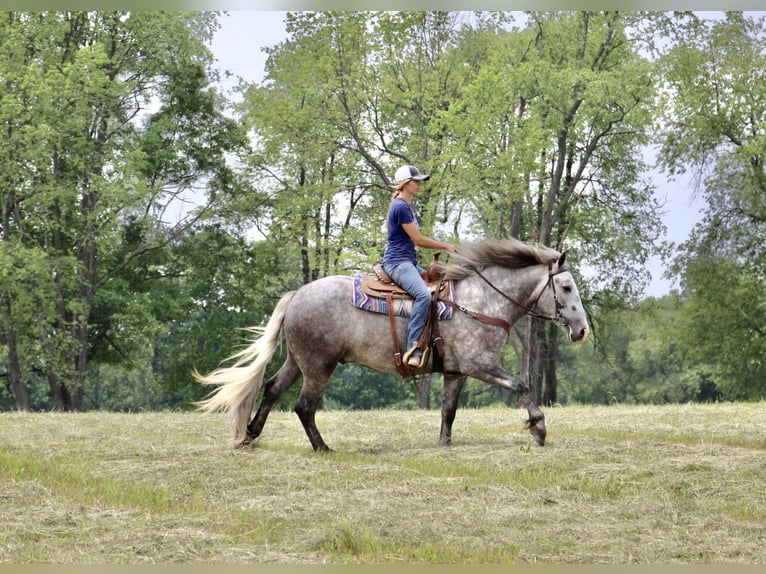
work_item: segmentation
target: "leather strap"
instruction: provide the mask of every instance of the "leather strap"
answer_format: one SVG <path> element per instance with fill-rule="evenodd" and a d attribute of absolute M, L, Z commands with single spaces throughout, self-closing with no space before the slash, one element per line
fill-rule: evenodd
<path fill-rule="evenodd" d="M 432 372 L 444 372 L 443 359 L 445 353 L 443 340 L 440 333 L 439 320 L 437 314 L 437 306 L 438 298 L 437 293 L 434 292 L 431 306 L 432 328 L 431 336 L 432 340 L 432 344 L 434 348 L 434 352 L 432 356 Z"/>
<path fill-rule="evenodd" d="M 508 336 L 510 334 L 511 326 L 509 322 L 501 319 L 488 316 L 481 313 L 471 311 L 452 301 L 441 299 L 440 300 L 444 303 L 459 310 L 468 316 L 481 322 L 486 324 L 503 328 Z"/>
<path fill-rule="evenodd" d="M 408 378 L 410 374 L 408 366 L 402 361 L 402 354 L 399 346 L 395 318 L 393 308 L 393 299 L 391 293 L 386 293 L 385 297 L 386 299 L 387 309 L 393 340 L 394 360 L 398 373 L 404 378 Z"/>
<path fill-rule="evenodd" d="M 440 272 L 438 278 L 437 288 L 432 295 L 431 311 L 432 329 L 432 342 L 436 349 L 437 353 L 434 357 L 434 370 L 436 370 L 437 363 L 443 368 L 442 362 L 436 360 L 437 354 L 440 359 L 444 357 L 444 347 L 443 340 L 440 334 L 438 314 L 438 307 L 439 295 L 443 284 L 444 274 Z M 434 260 L 429 268 L 433 267 L 436 271 L 441 271 L 442 269 L 439 259 L 440 252 L 436 252 L 434 256 Z"/>

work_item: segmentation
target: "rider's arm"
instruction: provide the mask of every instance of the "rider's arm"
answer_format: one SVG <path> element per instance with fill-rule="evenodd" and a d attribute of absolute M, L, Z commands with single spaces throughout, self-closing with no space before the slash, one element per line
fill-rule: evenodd
<path fill-rule="evenodd" d="M 455 249 L 453 245 L 448 243 L 435 240 L 425 236 L 421 233 L 417 224 L 413 222 L 411 223 L 402 224 L 402 228 L 412 240 L 416 246 L 431 249 L 442 249 L 451 252 Z"/>

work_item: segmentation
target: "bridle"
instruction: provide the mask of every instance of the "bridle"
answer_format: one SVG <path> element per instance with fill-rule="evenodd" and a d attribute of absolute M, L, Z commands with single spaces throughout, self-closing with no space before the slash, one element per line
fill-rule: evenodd
<path fill-rule="evenodd" d="M 545 284 L 538 294 L 531 307 L 518 302 L 497 287 L 477 268 L 473 268 L 474 272 L 494 290 L 507 300 L 526 310 L 526 314 L 540 319 L 547 320 L 560 327 L 568 326 L 569 322 L 561 313 L 563 306 L 558 298 L 554 278 L 558 274 L 569 271 L 569 265 L 565 263 L 554 270 L 552 263 L 548 263 L 548 278 Z M 540 298 L 548 287 L 551 287 L 555 308 L 555 314 L 553 317 L 542 314 L 536 310 Z"/>
<path fill-rule="evenodd" d="M 541 319 L 550 321 L 555 325 L 561 327 L 569 327 L 569 320 L 562 316 L 563 306 L 559 300 L 557 295 L 554 277 L 559 274 L 571 270 L 566 262 L 553 270 L 553 263 L 548 263 L 548 279 L 543 287 L 534 299 L 534 303 L 530 306 L 520 303 L 505 293 L 495 285 L 476 267 L 471 266 L 472 271 L 477 275 L 502 297 L 525 310 L 525 314 Z M 472 311 L 455 302 L 445 299 L 438 300 L 459 310 L 468 316 L 483 323 L 503 328 L 508 336 L 510 334 L 511 324 L 503 319 L 488 316 L 478 312 Z M 551 317 L 543 314 L 536 310 L 540 298 L 548 287 L 551 287 L 555 308 L 555 315 Z"/>

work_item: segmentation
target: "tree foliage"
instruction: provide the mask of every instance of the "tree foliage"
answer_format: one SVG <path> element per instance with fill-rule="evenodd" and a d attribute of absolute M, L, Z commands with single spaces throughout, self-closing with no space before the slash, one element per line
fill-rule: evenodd
<path fill-rule="evenodd" d="M 112 362 L 110 355 L 128 353 L 150 343 L 156 331 L 145 291 L 131 289 L 136 286 L 133 268 L 142 257 L 168 244 L 205 212 L 204 203 L 214 201 L 217 194 L 230 192 L 235 182 L 224 156 L 247 144 L 236 123 L 223 115 L 221 103 L 206 73 L 212 57 L 205 46 L 217 23 L 212 13 L 150 12 L 5 12 L 0 20 L 0 59 L 9 65 L 3 69 L 0 121 L 7 136 L 0 150 L 7 169 L 2 177 L 3 211 L 2 228 L 3 254 L 27 248 L 47 276 L 39 295 L 45 298 L 44 313 L 24 319 L 35 324 L 34 330 L 17 331 L 18 299 L 6 291 L 0 313 L 2 337 L 8 347 L 9 370 L 38 368 L 46 374 L 56 409 L 83 409 L 88 361 L 92 357 Z M 169 221 L 169 215 L 185 193 L 207 192 L 200 208 Z M 42 332 L 40 348 L 34 357 L 18 354 L 34 343 L 26 341 Z"/>
<path fill-rule="evenodd" d="M 738 12 L 726 12 L 720 20 L 702 20 L 690 14 L 674 32 L 672 48 L 662 62 L 667 85 L 667 112 L 660 118 L 668 127 L 661 148 L 660 162 L 670 174 L 691 172 L 706 205 L 704 217 L 681 247 L 673 268 L 680 278 L 688 306 L 689 326 L 684 335 L 691 355 L 697 359 L 715 385 L 729 398 L 762 397 L 765 393 L 762 357 L 766 348 L 763 326 L 766 225 L 766 132 L 766 85 L 763 68 L 766 63 L 766 21 L 763 17 L 753 18 Z"/>

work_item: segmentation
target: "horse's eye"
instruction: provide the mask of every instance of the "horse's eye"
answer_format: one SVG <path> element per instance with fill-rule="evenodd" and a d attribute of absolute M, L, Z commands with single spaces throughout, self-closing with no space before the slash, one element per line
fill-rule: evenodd
<path fill-rule="evenodd" d="M 566 293 L 571 293 L 572 291 L 572 286 L 567 284 L 563 286 L 563 291 Z"/>

